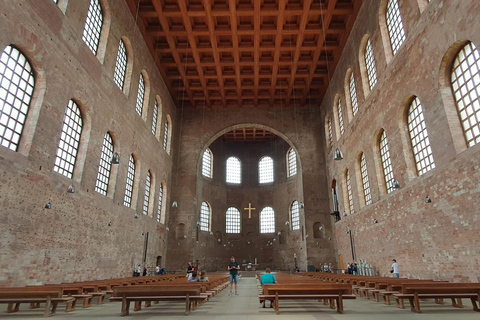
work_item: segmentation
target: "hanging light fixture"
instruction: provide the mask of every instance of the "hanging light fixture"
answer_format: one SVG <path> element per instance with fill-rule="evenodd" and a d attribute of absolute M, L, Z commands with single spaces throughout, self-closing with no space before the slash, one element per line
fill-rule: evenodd
<path fill-rule="evenodd" d="M 334 160 L 341 160 L 343 159 L 343 155 L 341 151 L 337 148 L 334 153 Z"/>

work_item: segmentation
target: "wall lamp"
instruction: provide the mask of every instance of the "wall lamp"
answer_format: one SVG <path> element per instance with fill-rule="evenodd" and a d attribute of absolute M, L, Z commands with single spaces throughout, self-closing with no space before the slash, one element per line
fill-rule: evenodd
<path fill-rule="evenodd" d="M 337 148 L 334 153 L 334 160 L 341 160 L 343 159 L 343 155 L 341 151 Z"/>
<path fill-rule="evenodd" d="M 304 203 L 302 202 L 299 203 L 299 208 L 302 209 L 304 209 Z"/>
<path fill-rule="evenodd" d="M 51 209 L 51 205 L 52 206 L 50 202 L 48 202 L 47 204 L 46 202 L 45 208 L 47 209 Z"/>
<path fill-rule="evenodd" d="M 178 207 L 178 205 L 177 201 L 173 201 L 172 203 L 172 207 Z"/>
<path fill-rule="evenodd" d="M 167 227 L 164 229 L 168 232 L 170 230 L 169 227 Z"/>
<path fill-rule="evenodd" d="M 374 218 L 373 223 L 377 224 L 378 222 L 376 218 L 375 220 Z"/>
<path fill-rule="evenodd" d="M 346 211 L 344 211 L 343 214 L 344 217 L 348 216 L 347 215 Z"/>
<path fill-rule="evenodd" d="M 69 185 L 67 191 L 69 193 L 75 193 L 75 189 L 74 185 Z"/>
<path fill-rule="evenodd" d="M 323 226 L 320 226 L 319 229 L 320 231 L 323 230 Z"/>
<path fill-rule="evenodd" d="M 287 220 L 286 222 L 285 222 L 286 227 L 287 226 L 291 223 Z"/>
<path fill-rule="evenodd" d="M 139 214 L 137 213 L 135 213 L 134 218 L 137 219 L 139 218 Z"/>
<path fill-rule="evenodd" d="M 110 227 L 114 224 L 111 222 L 109 222 L 108 225 Z"/>
<path fill-rule="evenodd" d="M 115 152 L 112 156 L 111 160 L 111 164 L 119 164 L 120 162 L 120 157 L 118 153 L 119 152 Z"/>
<path fill-rule="evenodd" d="M 400 189 L 400 185 L 398 181 L 399 180 L 393 180 L 392 183 L 392 188 L 396 190 Z"/>
<path fill-rule="evenodd" d="M 430 197 L 428 196 L 426 196 L 425 201 L 425 203 L 431 203 L 432 201 Z"/>

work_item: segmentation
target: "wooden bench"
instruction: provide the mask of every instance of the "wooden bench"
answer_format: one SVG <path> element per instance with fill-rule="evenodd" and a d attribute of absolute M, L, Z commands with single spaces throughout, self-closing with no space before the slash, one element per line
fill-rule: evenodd
<path fill-rule="evenodd" d="M 113 289 L 113 293 L 109 300 L 112 301 L 121 301 L 122 303 L 121 315 L 125 316 L 129 314 L 129 310 L 130 302 L 135 302 L 135 307 L 134 311 L 137 311 L 141 309 L 141 302 L 145 300 L 147 308 L 150 305 L 151 301 L 185 301 L 186 305 L 185 311 L 185 315 L 189 315 L 192 309 L 192 302 L 194 305 L 193 311 L 194 310 L 197 302 L 202 302 L 206 300 L 206 296 L 201 295 L 201 288 L 172 286 L 166 287 L 167 286 L 149 285 L 135 285 L 137 286 L 115 287 Z"/>
<path fill-rule="evenodd" d="M 419 313 L 421 312 L 420 307 L 420 299 L 435 299 L 435 303 L 443 304 L 443 298 L 451 299 L 453 307 L 464 308 L 461 299 L 466 298 L 471 299 L 473 310 L 479 312 L 480 310 L 477 304 L 480 299 L 480 283 L 425 283 L 423 284 L 402 284 L 401 292 L 393 295 L 397 302 L 397 306 L 403 308 L 403 299 L 408 299 L 411 307 L 411 311 Z"/>
<path fill-rule="evenodd" d="M 335 301 L 336 301 L 338 313 L 343 313 L 343 299 L 355 299 L 356 295 L 352 295 L 352 290 L 350 285 L 345 284 L 315 283 L 317 284 L 303 285 L 263 285 L 263 295 L 259 295 L 260 302 L 261 301 L 269 300 L 273 302 L 276 314 L 279 314 L 279 300 L 299 300 L 308 299 L 323 300 L 326 305 L 326 301 L 330 301 L 330 308 L 335 309 Z"/>
<path fill-rule="evenodd" d="M 58 303 L 74 303 L 75 298 L 71 297 L 64 297 L 61 289 L 43 288 L 42 289 L 27 287 L 15 287 L 13 288 L 0 288 L 0 303 L 8 304 L 7 312 L 10 313 L 18 312 L 21 303 L 29 303 L 31 309 L 38 308 L 41 303 L 45 303 L 45 308 L 44 317 L 55 315 Z M 68 309 L 65 311 L 74 311 Z"/>

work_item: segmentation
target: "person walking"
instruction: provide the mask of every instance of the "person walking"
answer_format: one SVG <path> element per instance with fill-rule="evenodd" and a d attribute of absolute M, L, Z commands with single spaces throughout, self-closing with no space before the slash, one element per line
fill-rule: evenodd
<path fill-rule="evenodd" d="M 235 257 L 233 256 L 232 255 L 230 264 L 228 266 L 227 270 L 230 271 L 230 290 L 229 295 L 232 295 L 232 287 L 233 281 L 235 284 L 235 295 L 238 295 L 238 290 L 237 286 L 238 280 L 238 270 L 240 270 L 240 265 L 235 261 Z"/>
<path fill-rule="evenodd" d="M 392 272 L 395 278 L 399 278 L 399 266 L 395 259 L 393 259 L 393 263 L 391 267 L 391 274 Z"/>

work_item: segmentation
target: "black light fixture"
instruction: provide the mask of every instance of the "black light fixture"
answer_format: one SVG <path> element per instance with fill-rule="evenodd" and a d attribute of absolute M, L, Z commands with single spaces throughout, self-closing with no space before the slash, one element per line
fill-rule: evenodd
<path fill-rule="evenodd" d="M 341 160 L 343 159 L 343 155 L 341 151 L 337 148 L 334 153 L 334 160 Z"/>
<path fill-rule="evenodd" d="M 348 216 L 347 215 L 346 211 L 344 211 L 343 214 L 344 217 Z"/>
<path fill-rule="evenodd" d="M 51 209 L 51 204 L 49 201 L 45 206 L 46 209 Z"/>
<path fill-rule="evenodd" d="M 110 227 L 114 224 L 111 222 L 109 222 L 108 225 Z"/>
<path fill-rule="evenodd" d="M 174 208 L 178 207 L 178 205 L 177 201 L 173 201 L 172 203 L 172 207 L 176 207 Z"/>
<path fill-rule="evenodd" d="M 69 185 L 68 189 L 67 190 L 68 193 L 75 193 L 75 189 L 74 185 Z"/>
<path fill-rule="evenodd" d="M 396 190 L 400 189 L 400 185 L 398 181 L 399 180 L 393 180 L 392 183 L 392 188 Z"/>
<path fill-rule="evenodd" d="M 134 218 L 137 219 L 139 218 L 139 214 L 137 213 L 135 213 Z"/>
<path fill-rule="evenodd" d="M 425 201 L 425 203 L 431 203 L 432 201 L 430 197 L 428 196 L 426 196 Z"/>
<path fill-rule="evenodd" d="M 377 221 L 379 220 L 375 219 L 373 220 L 374 224 L 377 224 L 379 222 Z"/>
<path fill-rule="evenodd" d="M 115 152 L 112 156 L 111 161 L 112 164 L 119 164 L 120 162 L 120 157 L 118 153 L 119 152 Z"/>
<path fill-rule="evenodd" d="M 299 203 L 299 208 L 302 209 L 304 208 L 304 203 L 302 202 Z"/>

